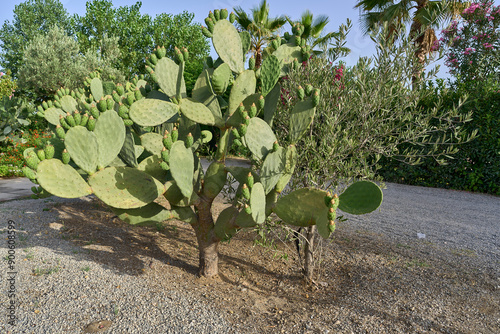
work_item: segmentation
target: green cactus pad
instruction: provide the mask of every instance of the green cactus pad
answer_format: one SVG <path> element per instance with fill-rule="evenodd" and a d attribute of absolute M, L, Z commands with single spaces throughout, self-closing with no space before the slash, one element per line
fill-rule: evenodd
<path fill-rule="evenodd" d="M 66 117 L 66 113 L 61 109 L 57 108 L 52 107 L 54 108 L 47 108 L 49 109 L 45 110 L 44 115 L 45 119 L 50 123 L 57 126 L 58 125 L 60 125 L 60 120 L 59 122 L 60 116 Z"/>
<path fill-rule="evenodd" d="M 230 82 L 230 81 L 232 74 L 230 67 L 225 63 L 215 69 L 212 75 L 212 85 L 213 89 L 216 94 L 221 95 L 225 92 Z"/>
<path fill-rule="evenodd" d="M 256 226 L 257 224 L 254 220 L 251 214 L 246 213 L 244 209 L 242 209 L 237 216 L 234 224 L 241 228 L 250 228 Z"/>
<path fill-rule="evenodd" d="M 220 20 L 215 24 L 212 39 L 213 45 L 217 53 L 222 60 L 227 63 L 233 72 L 240 73 L 244 71 L 243 50 L 241 39 L 236 28 L 226 20 Z"/>
<path fill-rule="evenodd" d="M 140 208 L 152 202 L 164 193 L 164 186 L 158 181 L 151 176 L 144 172 L 130 167 L 109 167 L 90 176 L 88 181 L 96 196 L 100 198 L 104 203 L 115 208 L 122 209 Z"/>
<path fill-rule="evenodd" d="M 103 88 L 102 83 L 100 79 L 96 77 L 97 78 L 93 78 L 90 83 L 90 90 L 95 102 L 99 102 L 104 95 L 103 92 Z"/>
<path fill-rule="evenodd" d="M 119 157 L 130 167 L 137 167 L 138 165 L 136 151 L 136 147 L 133 133 L 127 127 L 126 132 L 125 140 L 119 155 Z"/>
<path fill-rule="evenodd" d="M 91 188 L 74 168 L 68 165 L 63 164 L 59 159 L 48 159 L 41 162 L 40 163 L 37 170 L 37 181 L 46 191 L 56 196 L 64 198 L 79 198 L 93 193 Z"/>
<path fill-rule="evenodd" d="M 253 173 L 252 174 L 254 178 L 254 183 L 260 181 L 260 177 L 259 176 L 256 172 L 249 168 L 236 166 L 227 166 L 226 169 L 237 181 L 239 184 L 243 184 L 247 182 L 247 178 L 249 173 Z"/>
<path fill-rule="evenodd" d="M 66 112 L 73 113 L 77 108 L 77 102 L 74 98 L 69 95 L 64 95 L 60 100 L 61 107 L 64 112 Z"/>
<path fill-rule="evenodd" d="M 250 205 L 252 213 L 251 214 L 253 219 L 257 224 L 261 224 L 265 221 L 266 217 L 265 211 L 266 207 L 266 197 L 263 185 L 260 183 L 255 183 L 252 188 L 251 192 L 250 201 Z"/>
<path fill-rule="evenodd" d="M 210 86 L 210 72 L 213 73 L 214 69 L 206 69 L 198 77 L 192 92 L 192 98 L 199 102 L 203 103 L 212 96 L 215 94 Z"/>
<path fill-rule="evenodd" d="M 179 72 L 179 66 L 172 60 L 168 58 L 164 57 L 159 60 L 155 68 L 155 73 L 159 84 L 161 89 L 170 97 L 175 96 L 177 89 L 177 83 Z M 181 96 L 182 98 L 186 97 L 186 90 L 184 78 L 181 78 Z"/>
<path fill-rule="evenodd" d="M 198 220 L 197 216 L 191 207 L 187 206 L 188 207 L 178 207 L 172 206 L 171 210 L 171 214 L 173 218 L 190 224 L 195 224 Z"/>
<path fill-rule="evenodd" d="M 173 219 L 176 215 L 166 209 L 162 206 L 158 204 L 153 202 L 143 207 L 134 209 L 123 209 L 111 208 L 114 213 L 118 216 L 118 218 L 132 225 L 147 225 L 152 224 L 161 223 L 166 220 Z"/>
<path fill-rule="evenodd" d="M 245 62 L 246 58 L 246 54 L 250 51 L 251 45 L 251 36 L 249 32 L 247 31 L 240 31 L 239 34 L 241 40 L 242 46 L 243 59 Z"/>
<path fill-rule="evenodd" d="M 192 121 L 196 123 L 207 125 L 216 125 L 216 120 L 211 110 L 202 103 L 197 102 L 194 100 L 189 98 L 187 99 L 182 99 L 180 106 L 181 113 L 186 117 Z M 218 124 L 222 122 L 222 120 L 218 120 Z"/>
<path fill-rule="evenodd" d="M 302 62 L 302 54 L 300 46 L 289 43 L 280 46 L 273 54 L 275 56 L 280 60 L 282 65 L 281 72 L 281 76 L 284 76 L 289 71 L 289 67 L 294 61 L 296 58 L 300 62 Z"/>
<path fill-rule="evenodd" d="M 155 133 L 146 133 L 141 136 L 140 137 L 141 141 L 141 145 L 143 146 L 145 150 L 154 155 L 160 156 L 163 148 L 163 140 L 162 142 L 163 137 L 159 134 Z"/>
<path fill-rule="evenodd" d="M 265 96 L 271 91 L 278 81 L 280 76 L 281 64 L 279 59 L 275 55 L 271 55 L 266 57 L 263 62 L 261 68 L 261 73 L 260 78 L 262 85 L 262 95 Z"/>
<path fill-rule="evenodd" d="M 277 183 L 282 177 L 285 171 L 286 155 L 286 150 L 280 146 L 277 151 L 271 152 L 267 155 L 261 168 L 260 176 L 262 185 L 264 186 L 265 194 L 267 194 L 275 187 Z"/>
<path fill-rule="evenodd" d="M 317 228 L 319 235 L 325 239 L 328 239 L 332 232 L 329 227 L 329 221 L 327 217 L 327 214 L 324 215 L 326 216 L 318 216 L 316 222 Z"/>
<path fill-rule="evenodd" d="M 268 152 L 272 150 L 274 142 L 278 141 L 272 130 L 266 122 L 259 118 L 256 117 L 251 119 L 246 133 L 244 137 L 246 144 L 249 149 L 257 158 L 262 159 L 266 156 Z"/>
<path fill-rule="evenodd" d="M 292 111 L 290 115 L 290 139 L 292 143 L 296 143 L 304 134 L 309 128 L 314 118 L 315 110 L 311 97 L 305 100 L 301 101 L 296 104 Z"/>
<path fill-rule="evenodd" d="M 141 126 L 156 126 L 161 124 L 167 121 L 173 117 L 179 111 L 179 107 L 175 104 L 155 99 L 141 99 L 141 100 L 134 102 L 130 108 L 129 114 L 131 119 L 137 124 Z"/>
<path fill-rule="evenodd" d="M 285 156 L 285 166 L 284 173 L 278 181 L 276 185 L 275 189 L 279 194 L 283 191 L 290 180 L 293 174 L 297 161 L 297 153 L 295 145 L 291 145 L 286 149 Z"/>
<path fill-rule="evenodd" d="M 180 141 L 174 142 L 170 151 L 170 169 L 172 176 L 176 182 L 183 195 L 188 198 L 192 196 L 193 189 L 194 158 L 192 150 L 185 147 L 184 142 Z"/>
<path fill-rule="evenodd" d="M 199 197 L 194 191 L 190 197 L 184 197 L 179 188 L 173 180 L 165 182 L 165 191 L 164 196 L 169 202 L 172 206 L 183 207 L 187 207 L 193 204 Z"/>
<path fill-rule="evenodd" d="M 113 110 L 108 110 L 101 114 L 99 118 L 96 122 L 94 132 L 97 138 L 98 146 L 97 164 L 99 169 L 106 167 L 111 163 L 120 152 L 124 144 L 126 131 L 122 118 Z"/>
<path fill-rule="evenodd" d="M 370 181 L 358 181 L 349 186 L 339 197 L 339 209 L 347 213 L 358 215 L 369 213 L 377 209 L 381 204 L 383 200 L 383 193 L 379 186 Z"/>
<path fill-rule="evenodd" d="M 281 86 L 278 82 L 274 87 L 267 95 L 265 100 L 264 113 L 263 117 L 266 122 L 272 127 L 273 121 L 281 93 Z"/>
<path fill-rule="evenodd" d="M 215 198 L 220 192 L 223 188 L 226 182 L 227 178 L 226 176 L 227 172 L 225 169 L 225 165 L 222 163 L 214 161 L 210 165 L 205 173 L 203 190 L 203 194 L 209 198 Z"/>
<path fill-rule="evenodd" d="M 249 96 L 255 93 L 256 85 L 256 81 L 255 72 L 251 70 L 246 70 L 237 77 L 233 84 L 229 98 L 229 112 L 228 117 L 232 115 L 243 101 Z"/>
<path fill-rule="evenodd" d="M 160 157 L 156 155 L 152 155 L 145 159 L 139 164 L 137 168 L 140 170 L 145 172 L 153 177 L 162 183 L 165 183 L 168 179 L 168 173 L 164 170 L 162 169 L 160 165 L 161 161 L 162 161 Z"/>
<path fill-rule="evenodd" d="M 326 192 L 318 189 L 304 188 L 292 192 L 284 197 L 280 198 L 274 207 L 273 210 L 282 220 L 288 224 L 296 226 L 310 226 L 316 224 L 321 217 L 327 217 L 328 208 L 324 203 L 324 197 L 326 196 Z"/>
<path fill-rule="evenodd" d="M 219 215 L 215 223 L 214 230 L 217 237 L 222 240 L 227 240 L 231 239 L 233 235 L 237 232 L 238 228 L 234 222 L 236 215 L 238 215 L 238 211 L 235 207 L 231 206 L 222 211 Z"/>
<path fill-rule="evenodd" d="M 95 133 L 88 131 L 85 127 L 77 126 L 68 130 L 65 139 L 65 146 L 73 161 L 83 170 L 88 174 L 92 174 L 95 172 L 98 165 L 98 139 Z"/>

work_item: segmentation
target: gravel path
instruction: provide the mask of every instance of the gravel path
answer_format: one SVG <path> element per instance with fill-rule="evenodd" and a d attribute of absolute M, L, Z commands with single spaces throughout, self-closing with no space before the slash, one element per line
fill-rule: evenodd
<path fill-rule="evenodd" d="M 113 323 L 109 333 L 229 333 L 231 327 L 221 314 L 209 300 L 201 300 L 175 286 L 166 289 L 160 286 L 152 287 L 159 280 L 149 281 L 147 277 L 128 275 L 90 260 L 89 256 L 70 241 L 61 239 L 57 214 L 53 211 L 43 210 L 55 203 L 62 203 L 84 201 L 89 199 L 68 200 L 57 198 L 42 200 L 20 200 L 0 203 L 0 233 L 6 236 L 8 221 L 13 220 L 18 233 L 16 249 L 16 290 L 18 324 L 15 328 L 6 324 L 5 308 L 1 313 L 0 329 L 2 333 L 81 333 L 85 325 L 102 320 L 109 320 Z M 401 243 L 420 242 L 434 247 L 474 253 L 471 261 L 478 261 L 498 274 L 500 266 L 500 198 L 481 194 L 391 184 L 387 184 L 388 189 L 384 190 L 384 202 L 379 211 L 366 216 L 349 216 L 349 221 L 342 223 L 339 228 L 353 229 L 382 235 Z M 7 240 L 3 237 L 0 243 L 2 261 L 0 305 L 9 304 L 7 278 L 8 264 L 5 258 L 7 251 Z"/>

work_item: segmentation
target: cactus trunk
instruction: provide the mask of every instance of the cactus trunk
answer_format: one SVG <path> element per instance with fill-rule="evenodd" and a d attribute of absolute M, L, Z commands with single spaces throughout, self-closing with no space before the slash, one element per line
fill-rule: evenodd
<path fill-rule="evenodd" d="M 199 249 L 199 276 L 212 277 L 218 275 L 218 248 L 219 240 L 215 233 L 213 220 L 211 210 L 213 200 L 209 199 L 204 196 L 200 196 L 200 203 L 196 205 L 198 212 L 198 221 L 192 225 L 197 238 Z"/>

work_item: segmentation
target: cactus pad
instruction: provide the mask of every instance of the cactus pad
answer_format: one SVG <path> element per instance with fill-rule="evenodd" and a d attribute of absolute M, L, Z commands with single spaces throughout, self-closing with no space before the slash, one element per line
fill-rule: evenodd
<path fill-rule="evenodd" d="M 90 83 L 90 90 L 95 102 L 99 102 L 104 95 L 103 92 L 103 88 L 102 83 L 100 79 L 96 77 L 97 78 L 93 78 Z"/>
<path fill-rule="evenodd" d="M 238 210 L 234 207 L 230 206 L 222 211 L 219 215 L 215 224 L 215 233 L 218 238 L 222 240 L 229 240 L 236 233 L 238 229 L 234 222 L 234 217 L 238 214 Z"/>
<path fill-rule="evenodd" d="M 161 223 L 166 220 L 173 218 L 175 216 L 171 211 L 167 210 L 162 206 L 154 202 L 140 208 L 130 209 L 122 209 L 112 208 L 112 210 L 121 220 L 126 222 L 132 225 L 145 225 L 152 224 Z"/>
<path fill-rule="evenodd" d="M 145 159 L 139 164 L 137 168 L 140 170 L 145 172 L 153 177 L 162 183 L 166 182 L 168 178 L 168 173 L 164 170 L 162 169 L 160 165 L 161 161 L 162 161 L 160 157 L 156 155 L 152 155 Z"/>
<path fill-rule="evenodd" d="M 170 97 L 175 96 L 177 92 L 177 81 L 179 73 L 179 66 L 172 60 L 168 58 L 164 57 L 159 60 L 155 68 L 155 73 L 159 84 L 161 89 Z M 181 85 L 180 89 L 182 98 L 186 97 L 186 90 L 184 78 L 181 78 Z"/>
<path fill-rule="evenodd" d="M 185 116 L 192 121 L 196 123 L 208 125 L 216 125 L 216 120 L 211 110 L 203 104 L 196 101 L 188 98 L 189 99 L 183 99 L 180 106 L 181 113 Z M 223 121 L 219 118 L 218 123 L 220 123 Z"/>
<path fill-rule="evenodd" d="M 184 142 L 180 141 L 174 142 L 170 151 L 170 170 L 173 178 L 184 196 L 190 198 L 193 191 L 194 158 L 192 150 L 185 147 Z"/>
<path fill-rule="evenodd" d="M 381 204 L 383 200 L 383 194 L 381 189 L 374 183 L 370 181 L 358 181 L 349 186 L 339 197 L 339 209 L 347 213 L 358 215 L 369 213 L 377 209 Z"/>
<path fill-rule="evenodd" d="M 207 170 L 205 174 L 204 181 L 203 194 L 209 198 L 215 198 L 220 192 L 224 186 L 227 179 L 226 175 L 227 173 L 225 169 L 225 165 L 222 163 L 214 161 L 210 165 Z"/>
<path fill-rule="evenodd" d="M 113 110 L 108 110 L 102 113 L 96 123 L 94 132 L 97 138 L 98 146 L 97 164 L 99 169 L 106 167 L 118 156 L 124 144 L 126 131 L 122 118 Z"/>
<path fill-rule="evenodd" d="M 281 65 L 280 61 L 276 56 L 271 54 L 267 57 L 264 60 L 261 67 L 261 73 L 260 78 L 262 85 L 262 95 L 265 96 L 271 91 L 277 82 L 280 76 Z"/>
<path fill-rule="evenodd" d="M 266 206 L 266 198 L 264 188 L 261 183 L 255 183 L 252 188 L 250 199 L 251 214 L 254 221 L 258 224 L 262 224 L 265 220 L 266 216 L 265 212 Z"/>
<path fill-rule="evenodd" d="M 256 85 L 256 81 L 255 72 L 251 70 L 246 70 L 237 77 L 233 84 L 229 98 L 229 112 L 228 116 L 231 116 L 245 99 L 247 97 L 255 93 Z"/>
<path fill-rule="evenodd" d="M 81 126 L 76 126 L 67 131 L 65 139 L 65 146 L 73 161 L 84 171 L 89 174 L 93 174 L 96 170 L 98 162 L 98 140 L 96 134 Z"/>
<path fill-rule="evenodd" d="M 156 99 L 141 99 L 141 100 L 134 102 L 130 108 L 129 114 L 131 119 L 137 124 L 141 126 L 156 126 L 161 124 L 167 121 L 179 112 L 179 107 L 175 104 Z"/>
<path fill-rule="evenodd" d="M 60 160 L 54 159 L 48 159 L 41 162 L 40 163 L 37 170 L 37 180 L 44 189 L 53 195 L 64 198 L 77 198 L 86 196 L 92 193 L 91 187 L 89 186 L 75 169 L 68 165 L 63 164 Z"/>
<path fill-rule="evenodd" d="M 163 148 L 163 140 L 162 142 L 163 137 L 159 134 L 155 133 L 145 133 L 140 137 L 142 146 L 143 146 L 145 150 L 154 155 L 160 156 Z"/>
<path fill-rule="evenodd" d="M 328 208 L 323 201 L 327 193 L 319 189 L 307 188 L 302 189 L 296 190 L 278 200 L 273 210 L 282 220 L 288 224 L 296 226 L 310 226 L 316 224 L 321 217 L 327 217 Z"/>
<path fill-rule="evenodd" d="M 96 196 L 100 198 L 103 202 L 112 207 L 121 209 L 140 208 L 150 203 L 163 194 L 164 190 L 163 184 L 156 180 L 151 176 L 146 173 L 136 169 L 127 167 L 109 167 L 90 176 L 88 181 Z"/>
<path fill-rule="evenodd" d="M 215 24 L 212 39 L 213 45 L 217 53 L 222 60 L 227 63 L 233 72 L 240 73 L 244 71 L 243 50 L 241 39 L 236 28 L 231 23 L 226 20 L 220 20 Z"/>
<path fill-rule="evenodd" d="M 254 155 L 262 160 L 273 147 L 274 142 L 277 140 L 275 135 L 272 130 L 266 122 L 259 118 L 255 118 L 257 117 L 251 119 L 246 133 L 244 137 L 246 144 L 249 149 Z"/>
<path fill-rule="evenodd" d="M 59 125 L 60 123 L 59 118 L 60 120 L 60 116 L 66 117 L 66 113 L 61 109 L 57 108 L 52 107 L 54 108 L 47 108 L 49 109 L 45 110 L 44 115 L 45 119 L 50 123 L 54 125 Z"/>
<path fill-rule="evenodd" d="M 315 111 L 315 107 L 313 106 L 313 102 L 311 98 L 307 98 L 306 100 L 298 102 L 293 109 L 290 115 L 290 139 L 292 143 L 296 143 L 304 134 L 310 126 L 314 118 Z"/>
<path fill-rule="evenodd" d="M 64 95 L 60 100 L 61 107 L 64 112 L 66 112 L 73 113 L 77 108 L 77 102 L 74 98 L 69 95 Z"/>
<path fill-rule="evenodd" d="M 261 168 L 260 176 L 262 185 L 264 186 L 265 194 L 268 194 L 276 185 L 283 175 L 285 171 L 286 155 L 286 150 L 281 147 L 279 147 L 277 151 L 271 152 L 267 155 Z"/>

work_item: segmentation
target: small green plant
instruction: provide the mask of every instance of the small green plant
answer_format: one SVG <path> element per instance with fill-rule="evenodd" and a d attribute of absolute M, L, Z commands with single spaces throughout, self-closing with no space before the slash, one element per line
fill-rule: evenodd
<path fill-rule="evenodd" d="M 58 273 L 60 269 L 59 265 L 55 267 L 44 268 L 40 268 L 38 267 L 33 270 L 33 275 L 35 276 L 50 275 L 54 273 Z"/>
<path fill-rule="evenodd" d="M 91 270 L 90 266 L 87 265 L 87 266 L 82 267 L 82 271 L 87 272 L 89 272 Z"/>

